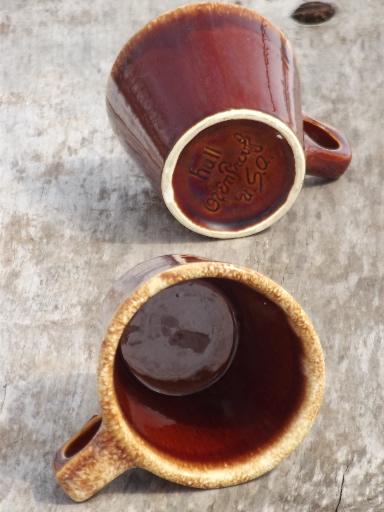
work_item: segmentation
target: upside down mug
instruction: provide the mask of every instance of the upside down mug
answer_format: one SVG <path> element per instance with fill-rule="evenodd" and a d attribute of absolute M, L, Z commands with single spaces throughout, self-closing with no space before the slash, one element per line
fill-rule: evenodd
<path fill-rule="evenodd" d="M 218 238 L 231 238 L 245 236 L 264 230 L 284 215 L 297 199 L 306 173 L 329 179 L 338 178 L 345 170 L 351 159 L 350 147 L 345 137 L 335 129 L 302 114 L 299 74 L 291 45 L 281 31 L 265 18 L 253 10 L 230 4 L 207 3 L 184 6 L 160 16 L 132 37 L 122 49 L 112 68 L 107 89 L 107 108 L 112 127 L 127 151 L 137 162 L 162 197 L 172 215 L 186 227 L 200 234 Z"/>
<path fill-rule="evenodd" d="M 104 336 L 99 358 L 98 387 L 101 412 L 89 420 L 84 427 L 57 451 L 54 461 L 54 470 L 57 480 L 67 494 L 76 501 L 86 500 L 123 472 L 134 467 L 143 468 L 161 477 L 183 485 L 201 488 L 214 488 L 238 484 L 255 478 L 272 469 L 298 446 L 310 429 L 319 410 L 323 394 L 325 374 L 322 348 L 311 322 L 298 303 L 276 283 L 253 270 L 232 264 L 205 260 L 196 257 L 175 255 L 159 257 L 139 265 L 127 273 L 116 283 L 104 301 L 101 326 Z M 163 363 L 161 354 L 168 354 L 172 361 L 165 395 L 156 388 L 135 362 L 141 363 L 148 358 L 158 362 L 151 370 L 159 383 Z M 175 373 L 174 369 L 185 371 L 183 364 L 190 362 L 200 369 L 196 374 L 199 388 L 192 393 Z M 138 350 L 145 341 L 137 337 L 146 326 L 153 330 L 153 342 L 141 360 Z M 132 341 L 131 367 L 126 364 L 125 342 L 128 338 Z M 155 305 L 145 323 L 138 323 L 137 319 L 151 304 Z M 202 293 L 209 300 L 200 307 Z M 175 392 L 175 387 L 183 387 L 183 395 Z M 160 323 L 152 322 L 157 313 Z M 206 303 L 211 310 L 205 314 Z M 224 322 L 227 329 L 219 331 Z M 215 317 L 215 311 L 220 313 L 220 318 Z M 215 347 L 216 340 L 222 343 Z"/>

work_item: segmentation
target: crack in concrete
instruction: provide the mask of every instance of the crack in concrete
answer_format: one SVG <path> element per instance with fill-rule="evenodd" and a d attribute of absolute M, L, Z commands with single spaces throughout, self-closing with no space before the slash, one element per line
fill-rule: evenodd
<path fill-rule="evenodd" d="M 4 391 L 4 392 L 2 401 L 0 407 L 0 415 L 3 409 L 6 397 L 7 388 L 8 384 L 6 383 L 2 386 Z"/>
<path fill-rule="evenodd" d="M 344 484 L 345 480 L 345 476 L 349 468 L 350 464 L 351 463 L 348 463 L 343 473 L 341 482 L 338 500 L 335 510 L 335 512 L 338 512 L 341 502 L 343 493 Z"/>

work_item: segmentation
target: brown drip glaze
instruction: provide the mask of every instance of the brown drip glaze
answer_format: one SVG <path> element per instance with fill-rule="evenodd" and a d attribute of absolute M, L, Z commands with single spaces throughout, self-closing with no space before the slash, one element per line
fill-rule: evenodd
<path fill-rule="evenodd" d="M 165 160 L 176 141 L 191 127 L 208 116 L 231 109 L 254 109 L 274 115 L 291 127 L 301 142 L 303 135 L 299 78 L 291 46 L 283 34 L 255 11 L 233 5 L 211 4 L 206 3 L 183 7 L 161 16 L 134 36 L 121 51 L 112 69 L 107 92 L 107 109 L 112 126 L 125 148 L 140 164 L 157 189 L 160 189 L 161 175 Z"/>
<path fill-rule="evenodd" d="M 85 501 L 122 473 L 133 467 L 139 467 L 179 484 L 201 488 L 215 488 L 243 483 L 270 471 L 296 448 L 310 429 L 319 410 L 323 394 L 325 373 L 322 349 L 311 322 L 294 299 L 275 283 L 257 272 L 231 264 L 207 260 L 187 255 L 169 255 L 142 263 L 124 274 L 115 284 L 108 295 L 100 317 L 102 330 L 105 334 L 101 349 L 98 374 L 101 414 L 91 419 L 57 451 L 53 465 L 56 479 L 68 495 L 76 501 Z M 166 396 L 144 386 L 130 371 L 123 359 L 120 348 L 126 327 L 145 304 L 165 290 L 189 282 L 205 286 L 204 291 L 213 291 L 217 302 L 224 302 L 235 315 L 238 338 L 237 349 L 231 365 L 223 376 L 208 388 L 186 396 Z M 108 322 L 106 332 L 102 322 Z"/>
<path fill-rule="evenodd" d="M 120 52 L 112 69 L 107 92 L 107 109 L 112 126 L 125 148 L 143 169 L 157 190 L 161 191 L 168 207 L 178 220 L 191 229 L 209 236 L 228 237 L 231 231 L 237 236 L 244 236 L 242 230 L 263 229 L 277 220 L 276 210 L 285 203 L 290 207 L 300 189 L 303 177 L 305 164 L 300 145 L 305 150 L 308 174 L 335 179 L 344 172 L 351 159 L 350 147 L 344 136 L 332 128 L 337 147 L 332 148 L 312 140 L 308 133 L 308 117 L 303 121 L 299 76 L 292 48 L 285 36 L 271 23 L 255 11 L 231 4 L 206 3 L 185 6 L 163 15 L 146 26 L 131 39 Z M 235 118 L 237 110 L 240 121 L 232 120 L 233 130 L 252 114 L 265 123 L 264 150 L 271 152 L 276 145 L 275 130 L 269 127 L 280 123 L 291 130 L 290 152 L 285 147 L 288 143 L 276 147 L 275 164 L 270 163 L 269 172 L 274 178 L 263 192 L 256 186 L 244 192 L 238 187 L 231 187 L 231 192 L 227 193 L 228 181 L 224 186 L 219 177 L 209 183 L 193 183 L 180 170 L 190 166 L 190 159 L 195 160 L 204 150 L 203 140 L 207 135 L 223 141 L 216 151 L 235 153 L 235 145 L 228 140 L 219 121 L 189 144 L 179 160 L 174 178 L 177 212 L 167 195 L 171 186 L 167 180 L 162 181 L 164 169 L 171 173 L 174 169 L 167 159 L 179 141 L 182 149 L 183 136 L 200 123 L 203 129 L 207 118 L 225 113 Z M 291 188 L 295 193 L 289 198 L 287 190 L 293 172 L 298 180 Z M 323 131 L 325 139 L 332 129 L 317 122 L 316 131 Z M 256 122 L 253 131 L 259 139 L 262 133 L 261 125 Z M 291 147 L 297 154 L 292 166 Z M 218 194 L 227 196 L 218 202 Z M 283 152 L 289 155 L 284 163 Z M 179 215 L 180 211 L 185 215 L 183 220 Z"/>
<path fill-rule="evenodd" d="M 178 397 L 161 395 L 145 387 L 128 371 L 120 350 L 116 352 L 115 367 L 115 387 L 119 404 L 130 425 L 153 447 L 170 456 L 197 464 L 218 464 L 249 456 L 265 448 L 276 440 L 285 430 L 299 408 L 304 395 L 305 381 L 302 366 L 302 352 L 300 342 L 290 325 L 284 313 L 278 306 L 255 291 L 238 282 L 221 279 L 211 279 L 215 286 L 219 286 L 231 301 L 238 312 L 239 338 L 237 352 L 231 365 L 223 377 L 210 387 L 193 395 Z"/>
<path fill-rule="evenodd" d="M 351 162 L 352 156 L 351 148 L 347 139 L 340 131 L 333 127 L 320 122 L 306 115 L 304 117 L 304 142 L 306 158 L 307 174 L 313 175 L 323 179 L 336 180 L 345 172 Z"/>

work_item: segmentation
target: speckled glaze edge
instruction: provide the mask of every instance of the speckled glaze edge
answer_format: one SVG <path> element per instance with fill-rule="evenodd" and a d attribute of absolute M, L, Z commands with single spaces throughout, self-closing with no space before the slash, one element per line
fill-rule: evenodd
<path fill-rule="evenodd" d="M 187 264 L 159 273 L 137 288 L 120 307 L 112 320 L 102 345 L 99 367 L 99 394 L 105 431 L 111 434 L 115 444 L 128 454 L 132 465 L 144 468 L 161 477 L 180 484 L 200 488 L 215 488 L 239 484 L 255 478 L 271 470 L 297 447 L 310 429 L 319 411 L 324 391 L 325 369 L 322 349 L 316 333 L 309 319 L 297 302 L 284 289 L 263 275 L 249 269 L 226 263 L 201 261 Z M 293 328 L 301 340 L 303 349 L 304 370 L 307 378 L 305 392 L 301 406 L 284 433 L 271 447 L 249 457 L 217 467 L 186 463 L 161 453 L 140 437 L 127 423 L 119 406 L 114 389 L 113 378 L 115 354 L 120 338 L 127 323 L 146 300 L 163 289 L 184 280 L 204 277 L 220 277 L 239 281 L 255 289 L 280 306 L 285 312 Z M 94 488 L 101 488 L 98 483 L 93 481 Z"/>
<path fill-rule="evenodd" d="M 183 225 L 194 232 L 210 237 L 225 239 L 250 236 L 266 229 L 279 220 L 292 207 L 300 192 L 304 181 L 306 162 L 303 148 L 294 132 L 283 122 L 278 118 L 260 111 L 249 109 L 232 109 L 227 111 L 214 114 L 205 118 L 193 126 L 179 138 L 168 155 L 163 168 L 161 184 L 162 196 L 167 207 L 174 217 Z M 213 125 L 230 120 L 245 120 L 243 119 L 262 122 L 278 131 L 291 148 L 294 156 L 295 166 L 295 177 L 294 182 L 285 201 L 279 208 L 266 218 L 240 230 L 218 230 L 201 226 L 189 218 L 179 207 L 175 199 L 172 181 L 174 171 L 178 160 L 183 150 L 200 132 Z"/>
<path fill-rule="evenodd" d="M 68 496 L 75 501 L 82 502 L 88 499 L 113 480 L 133 466 L 129 451 L 119 445 L 111 432 L 105 429 L 104 422 L 100 416 L 93 416 L 82 428 L 82 429 L 66 442 L 57 452 L 53 463 L 53 468 L 56 479 Z M 67 450 L 71 443 L 85 432 L 92 428 L 95 423 L 100 423 L 98 430 L 84 448 L 70 458 L 66 456 Z"/>

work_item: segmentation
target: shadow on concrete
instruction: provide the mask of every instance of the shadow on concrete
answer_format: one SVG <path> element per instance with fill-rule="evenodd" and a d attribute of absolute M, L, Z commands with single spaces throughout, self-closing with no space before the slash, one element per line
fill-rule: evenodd
<path fill-rule="evenodd" d="M 55 481 L 52 464 L 56 450 L 77 431 L 93 414 L 98 412 L 96 378 L 95 374 L 74 373 L 65 375 L 47 375 L 38 379 L 30 379 L 19 384 L 9 384 L 5 405 L 6 415 L 11 428 L 0 426 L 2 444 L 1 454 L 3 463 L 0 471 L 3 484 L 7 481 L 25 489 L 30 488 L 36 503 L 41 504 L 42 511 L 47 504 L 69 505 L 74 503 Z M 193 490 L 161 479 L 142 469 L 132 469 L 119 477 L 104 488 L 99 495 L 112 495 L 118 493 L 181 493 Z"/>
<path fill-rule="evenodd" d="M 335 180 L 321 178 L 321 177 L 306 175 L 304 179 L 303 188 L 321 187 L 330 184 L 334 183 Z"/>
<path fill-rule="evenodd" d="M 93 160 L 74 158 L 52 162 L 35 172 L 32 168 L 16 169 L 16 178 L 20 187 L 20 193 L 33 210 L 46 217 L 48 221 L 55 222 L 61 228 L 77 229 L 90 239 L 105 242 L 146 244 L 208 241 L 209 239 L 192 232 L 181 225 L 168 211 L 159 194 L 153 189 L 144 175 L 126 157 L 108 158 L 98 156 Z"/>

